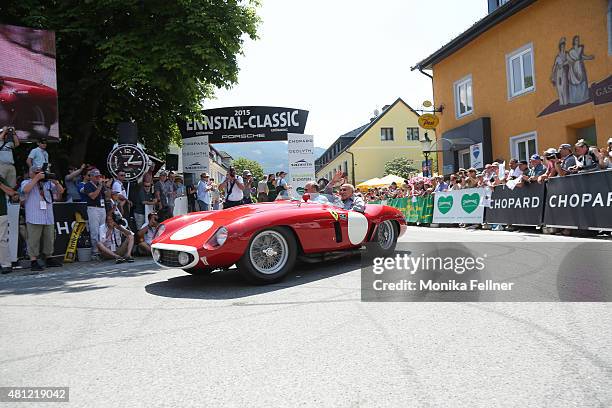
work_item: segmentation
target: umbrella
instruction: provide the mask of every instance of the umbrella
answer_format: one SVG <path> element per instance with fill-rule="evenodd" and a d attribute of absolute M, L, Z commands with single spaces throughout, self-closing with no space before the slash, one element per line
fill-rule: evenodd
<path fill-rule="evenodd" d="M 380 179 L 378 178 L 373 178 L 360 183 L 356 186 L 359 189 L 366 189 L 376 187 L 385 184 L 380 184 Z"/>
<path fill-rule="evenodd" d="M 404 183 L 404 178 L 394 175 L 388 175 L 378 180 L 383 185 L 389 185 L 393 183 L 394 182 L 398 185 L 403 185 Z"/>

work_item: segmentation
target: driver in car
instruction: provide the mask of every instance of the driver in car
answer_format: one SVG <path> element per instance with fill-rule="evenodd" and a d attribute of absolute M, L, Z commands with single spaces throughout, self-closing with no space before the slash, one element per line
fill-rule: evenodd
<path fill-rule="evenodd" d="M 355 189 L 353 185 L 344 183 L 346 184 L 342 184 L 339 190 L 339 195 L 342 202 L 344 210 L 352 210 L 364 213 L 366 204 L 363 199 L 355 194 Z M 327 185 L 324 191 L 327 194 L 333 194 L 333 187 L 336 183 L 344 178 L 343 171 L 338 171 Z"/>

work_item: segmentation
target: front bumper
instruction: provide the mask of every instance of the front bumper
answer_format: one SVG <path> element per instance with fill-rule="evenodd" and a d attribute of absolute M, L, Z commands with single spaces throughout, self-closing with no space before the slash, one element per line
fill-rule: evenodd
<path fill-rule="evenodd" d="M 195 267 L 200 260 L 198 252 L 196 247 L 184 245 L 161 243 L 156 243 L 151 246 L 153 254 L 153 259 L 159 266 L 167 268 L 176 268 L 189 269 Z M 178 259 L 180 253 L 186 253 L 189 257 L 189 262 L 186 264 L 181 264 Z"/>

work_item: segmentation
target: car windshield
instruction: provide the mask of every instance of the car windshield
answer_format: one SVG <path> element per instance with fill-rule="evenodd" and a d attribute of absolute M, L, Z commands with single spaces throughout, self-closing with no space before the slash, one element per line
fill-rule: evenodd
<path fill-rule="evenodd" d="M 341 208 L 345 207 L 339 197 L 331 194 L 315 193 L 310 193 L 310 198 L 308 202 L 323 204 L 327 204 L 336 207 Z M 282 193 L 277 196 L 276 200 L 278 201 L 289 200 L 293 200 L 302 201 L 302 196 L 297 194 L 293 190 L 289 190 Z"/>

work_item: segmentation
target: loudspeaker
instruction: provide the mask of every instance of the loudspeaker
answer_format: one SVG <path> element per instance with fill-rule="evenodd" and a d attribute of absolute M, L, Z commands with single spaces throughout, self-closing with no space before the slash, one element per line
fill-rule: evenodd
<path fill-rule="evenodd" d="M 178 154 L 166 154 L 165 168 L 169 171 L 178 171 Z"/>
<path fill-rule="evenodd" d="M 136 145 L 138 140 L 138 133 L 137 124 L 134 122 L 122 122 L 117 125 L 118 137 L 118 144 L 131 144 Z"/>

